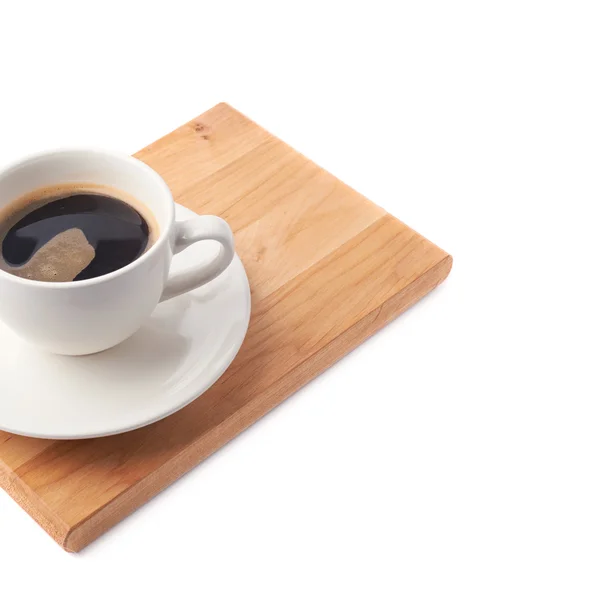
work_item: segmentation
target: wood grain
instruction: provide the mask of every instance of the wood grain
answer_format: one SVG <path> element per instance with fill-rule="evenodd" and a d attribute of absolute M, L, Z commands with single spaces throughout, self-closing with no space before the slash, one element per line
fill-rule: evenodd
<path fill-rule="evenodd" d="M 211 213 L 226 217 L 235 233 L 237 250 L 247 270 L 252 291 L 253 311 L 248 335 L 236 359 L 216 385 L 183 410 L 158 423 L 133 432 L 101 439 L 59 442 L 26 438 L 0 432 L 0 484 L 64 549 L 77 552 L 227 442 L 438 285 L 448 275 L 452 263 L 451 256 L 224 103 L 219 105 L 139 152 L 137 156 L 159 172 L 172 189 L 177 201 L 200 213 Z"/>

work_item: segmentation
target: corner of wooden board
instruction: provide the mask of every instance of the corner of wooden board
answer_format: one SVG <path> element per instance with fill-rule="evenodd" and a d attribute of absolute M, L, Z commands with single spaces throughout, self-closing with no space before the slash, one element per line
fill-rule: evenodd
<path fill-rule="evenodd" d="M 76 553 L 83 549 L 88 543 L 82 543 L 78 534 L 79 526 L 74 526 L 69 529 L 66 535 L 63 540 L 59 542 L 61 546 L 66 552 L 71 553 Z"/>
<path fill-rule="evenodd" d="M 211 110 L 217 108 L 222 108 L 230 110 L 237 112 L 230 104 L 224 101 L 220 101 L 214 106 L 210 109 L 208 110 Z"/>
<path fill-rule="evenodd" d="M 386 302 L 388 309 L 381 311 L 383 316 L 384 322 L 388 322 L 402 313 L 436 288 L 448 277 L 453 265 L 453 257 L 444 252 L 442 258 L 423 273 L 408 286 Z M 388 314 L 387 318 L 383 315 Z"/>
<path fill-rule="evenodd" d="M 447 253 L 437 265 L 439 279 L 436 286 L 443 282 L 447 278 L 449 274 L 452 269 L 453 263 L 453 256 Z"/>
<path fill-rule="evenodd" d="M 47 534 L 64 549 L 68 551 L 66 545 L 71 529 L 55 514 L 45 505 L 41 503 L 35 494 L 17 478 L 11 470 L 0 460 L 0 488 L 2 488 Z"/>

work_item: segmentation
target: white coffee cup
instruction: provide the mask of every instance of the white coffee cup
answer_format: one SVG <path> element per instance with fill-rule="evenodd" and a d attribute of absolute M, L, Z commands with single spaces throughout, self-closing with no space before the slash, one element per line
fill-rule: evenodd
<path fill-rule="evenodd" d="M 0 209 L 32 191 L 54 185 L 74 183 L 88 183 L 115 188 L 135 198 L 152 212 L 159 229 L 159 235 L 150 249 L 133 262 L 116 271 L 96 278 L 65 283 L 35 281 L 21 278 L 0 270 L 0 319 L 26 341 L 54 353 L 69 355 L 85 355 L 105 350 L 121 342 L 136 332 L 159 303 L 203 285 L 223 272 L 234 258 L 234 242 L 231 230 L 224 220 L 215 216 L 202 216 L 176 223 L 174 199 L 165 181 L 147 165 L 132 157 L 102 150 L 84 149 L 70 149 L 46 152 L 26 158 L 0 171 Z M 215 240 L 221 244 L 221 250 L 211 262 L 168 276 L 172 257 L 192 244 L 204 240 Z"/>

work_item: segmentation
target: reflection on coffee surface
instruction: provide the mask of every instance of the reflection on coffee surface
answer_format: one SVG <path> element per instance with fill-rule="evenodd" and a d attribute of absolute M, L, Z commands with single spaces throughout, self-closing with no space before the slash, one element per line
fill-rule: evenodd
<path fill-rule="evenodd" d="M 113 189 L 81 184 L 69 184 L 62 186 L 40 190 L 12 204 L 0 214 L 1 269 L 19 277 L 40 281 L 63 282 L 78 281 L 102 276 L 127 266 L 147 251 L 158 235 L 152 216 L 146 217 L 133 205 L 140 206 L 136 201 Z"/>

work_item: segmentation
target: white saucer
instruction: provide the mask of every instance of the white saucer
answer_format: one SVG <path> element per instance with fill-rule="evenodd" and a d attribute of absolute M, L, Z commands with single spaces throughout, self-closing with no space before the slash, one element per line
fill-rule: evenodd
<path fill-rule="evenodd" d="M 138 428 L 159 420 L 181 409 L 209 388 L 231 364 L 246 336 L 250 315 L 250 293 L 247 275 L 237 255 L 226 271 L 212 282 L 197 290 L 160 304 L 144 326 L 133 336 L 114 348 L 92 356 L 70 357 L 49 354 L 27 345 L 0 322 L 0 430 L 27 436 L 56 439 L 78 439 L 111 435 Z M 196 244 L 173 258 L 173 272 L 192 264 L 209 260 L 218 250 L 218 244 L 210 241 Z M 194 212 L 177 205 L 177 220 L 193 217 Z"/>

